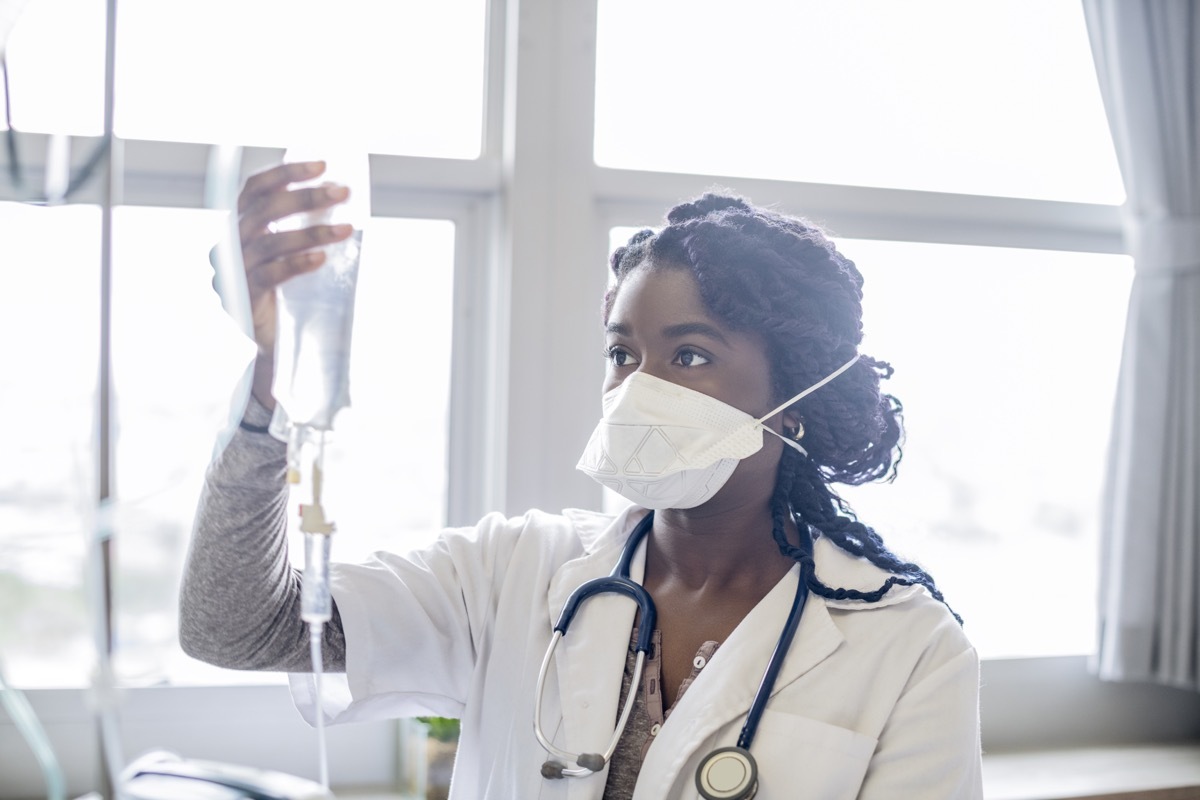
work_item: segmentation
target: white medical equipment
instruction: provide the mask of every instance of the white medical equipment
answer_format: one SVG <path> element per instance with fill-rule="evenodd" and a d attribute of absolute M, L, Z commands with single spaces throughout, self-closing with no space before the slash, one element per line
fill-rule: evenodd
<path fill-rule="evenodd" d="M 317 145 L 289 148 L 283 159 L 287 162 L 324 160 L 325 172 L 313 180 L 292 184 L 295 189 L 311 188 L 328 184 L 349 187 L 350 194 L 346 201 L 321 210 L 292 215 L 276 222 L 273 229 L 280 232 L 303 229 L 315 225 L 351 224 L 354 231 L 350 238 L 321 247 L 326 260 L 317 270 L 290 278 L 277 288 L 277 335 L 273 392 L 291 427 L 328 432 L 338 411 L 349 405 L 349 360 L 355 296 L 363 231 L 370 217 L 369 163 L 365 151 L 348 151 L 336 145 Z"/>
<path fill-rule="evenodd" d="M 370 216 L 369 162 L 365 151 L 348 150 L 343 146 L 320 143 L 287 149 L 284 162 L 325 161 L 325 172 L 313 180 L 297 184 L 294 188 L 309 188 L 329 184 L 347 186 L 351 193 L 345 202 L 317 211 L 292 215 L 276 223 L 275 231 L 299 230 L 315 225 L 352 224 L 351 238 L 324 246 L 326 260 L 317 270 L 288 279 L 276 289 L 277 331 L 272 392 L 278 403 L 270 432 L 288 442 L 288 482 L 300 487 L 305 496 L 300 505 L 300 530 L 304 536 L 305 563 L 302 582 L 301 618 L 309 625 L 311 659 L 318 699 L 321 694 L 322 661 L 321 646 L 324 624 L 332 618 L 332 603 L 329 586 L 329 560 L 334 524 L 326 518 L 322 497 L 324 482 L 324 448 L 338 411 L 350 404 L 349 381 L 350 350 L 355 296 L 363 232 Z M 316 714 L 321 785 L 329 787 L 323 713 Z"/>
<path fill-rule="evenodd" d="M 602 770 L 611 757 L 628 721 L 640 685 L 643 667 L 656 623 L 656 610 L 649 592 L 630 579 L 630 565 L 639 545 L 651 528 L 654 516 L 652 511 L 637 525 L 624 546 L 619 562 L 609 576 L 588 581 L 577 588 L 569 597 L 554 628 L 554 634 L 541 665 L 535 693 L 534 730 L 539 742 L 551 755 L 578 766 L 573 769 L 555 760 L 547 760 L 542 767 L 542 776 L 549 779 L 586 776 Z M 542 699 L 546 677 L 557 645 L 567 633 L 571 620 L 585 599 L 608 592 L 614 592 L 633 599 L 638 605 L 640 614 L 635 672 L 616 728 L 604 753 L 571 753 L 553 745 L 541 728 Z M 799 623 L 808 595 L 808 571 L 802 563 L 795 597 L 776 648 L 772 655 L 735 746 L 718 748 L 703 759 L 695 775 L 696 790 L 707 800 L 752 800 L 758 789 L 758 767 L 750 750 L 759 722 Z M 811 552 L 812 542 L 801 525 L 801 547 Z"/>
<path fill-rule="evenodd" d="M 121 800 L 277 800 L 332 800 L 332 796 L 325 787 L 311 781 L 285 773 L 201 760 L 186 760 L 166 751 L 156 751 L 143 756 L 131 764 L 120 776 Z"/>

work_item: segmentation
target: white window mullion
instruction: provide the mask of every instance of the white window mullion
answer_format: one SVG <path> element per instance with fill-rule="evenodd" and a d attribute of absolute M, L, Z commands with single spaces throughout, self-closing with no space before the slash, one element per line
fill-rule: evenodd
<path fill-rule="evenodd" d="M 640 225 L 658 222 L 668 206 L 714 187 L 728 187 L 759 205 L 772 205 L 812 219 L 840 237 L 1109 253 L 1124 253 L 1119 207 L 1084 203 L 793 182 L 719 176 L 595 168 L 596 198 L 606 219 L 614 225 Z"/>
<path fill-rule="evenodd" d="M 463 199 L 458 208 L 483 196 L 496 194 L 500 184 L 500 168 L 497 159 L 467 160 L 374 154 L 370 157 L 374 191 L 382 200 L 372 211 L 377 216 L 434 216 L 433 210 L 415 213 L 411 200 L 429 200 L 431 209 L 444 205 L 429 195 Z M 203 208 L 208 161 L 213 144 L 122 139 L 123 173 L 121 204 L 191 208 Z M 0 182 L 0 201 L 23 201 L 42 196 L 50 138 L 49 134 L 21 133 L 16 134 L 25 184 L 19 189 L 8 180 Z M 245 177 L 282 161 L 283 148 L 247 147 L 242 149 L 241 177 Z M 70 136 L 69 141 L 71 175 L 76 175 L 101 142 L 101 137 Z M 68 199 L 68 203 L 100 204 L 99 168 L 81 190 Z M 407 204 L 403 214 L 396 210 L 397 203 Z"/>
<path fill-rule="evenodd" d="M 504 199 L 501 213 L 500 272 L 509 278 L 508 323 L 496 332 L 507 342 L 507 445 L 504 510 L 514 514 L 537 507 L 555 511 L 565 506 L 600 507 L 600 489 L 573 468 L 599 410 L 598 363 L 586 355 L 599 349 L 599 305 L 606 281 L 606 242 L 596 223 L 592 198 L 596 2 L 562 3 L 555 0 L 527 0 L 509 7 L 504 158 Z"/>
<path fill-rule="evenodd" d="M 497 333 L 506 314 L 507 292 L 496 266 L 499 257 L 494 243 L 499 223 L 496 198 L 483 198 L 472 204 L 456 219 L 453 345 L 448 443 L 447 523 L 452 526 L 473 524 L 488 512 L 502 507 L 505 487 L 503 426 L 508 401 L 503 390 L 506 352 Z"/>

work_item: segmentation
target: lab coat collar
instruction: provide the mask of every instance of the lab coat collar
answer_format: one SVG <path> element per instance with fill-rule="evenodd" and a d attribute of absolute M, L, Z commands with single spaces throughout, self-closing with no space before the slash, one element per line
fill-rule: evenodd
<path fill-rule="evenodd" d="M 622 546 L 638 520 L 645 516 L 648 510 L 635 507 L 629 507 L 616 515 L 581 509 L 571 508 L 565 509 L 562 513 L 570 522 L 583 547 L 585 554 L 591 554 L 599 548 L 612 544 L 611 540 L 616 541 L 618 549 Z"/>

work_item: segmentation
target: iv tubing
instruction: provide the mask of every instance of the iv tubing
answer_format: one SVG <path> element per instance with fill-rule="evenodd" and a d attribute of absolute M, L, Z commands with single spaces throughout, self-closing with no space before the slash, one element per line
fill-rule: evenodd
<path fill-rule="evenodd" d="M 322 676 L 323 670 L 321 645 L 322 641 L 323 623 L 314 622 L 309 624 L 310 638 L 310 647 L 315 686 L 316 706 L 316 729 L 318 748 L 319 781 L 323 789 L 328 790 L 329 786 L 327 748 L 325 735 L 324 710 L 321 703 L 322 691 Z"/>
<path fill-rule="evenodd" d="M 16 687 L 6 681 L 2 670 L 0 670 L 0 705 L 4 706 L 17 728 L 28 744 L 40 766 L 46 786 L 47 800 L 65 800 L 65 779 L 60 765 L 51 747 L 44 729 L 39 722 L 25 695 Z"/>
<path fill-rule="evenodd" d="M 335 527 L 325 519 L 321 499 L 323 472 L 324 432 L 316 432 L 316 454 L 311 465 L 311 503 L 301 505 L 301 518 L 300 531 L 304 534 L 305 552 L 305 563 L 302 581 L 301 617 L 309 626 L 311 660 L 315 686 L 316 707 L 315 722 L 318 745 L 318 761 L 320 784 L 328 791 L 328 764 L 323 707 L 321 702 L 323 665 L 322 646 L 324 624 L 332 617 L 332 605 L 328 582 L 330 539 Z M 297 446 L 308 438 L 307 431 L 293 430 L 292 443 Z M 289 468 L 293 465 L 298 468 L 301 461 L 296 454 L 289 454 Z M 299 476 L 289 474 L 289 478 L 298 480 Z"/>

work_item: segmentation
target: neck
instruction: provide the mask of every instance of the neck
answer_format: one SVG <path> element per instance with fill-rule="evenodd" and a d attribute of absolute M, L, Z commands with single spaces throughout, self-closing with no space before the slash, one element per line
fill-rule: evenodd
<path fill-rule="evenodd" d="M 647 546 L 647 583 L 666 583 L 693 591 L 746 589 L 751 590 L 770 589 L 795 563 L 780 552 L 772 535 L 773 519 L 769 501 L 761 501 L 751 506 L 721 509 L 668 509 L 657 512 Z M 793 543 L 799 541 L 794 524 L 789 518 L 786 522 L 786 534 Z"/>

